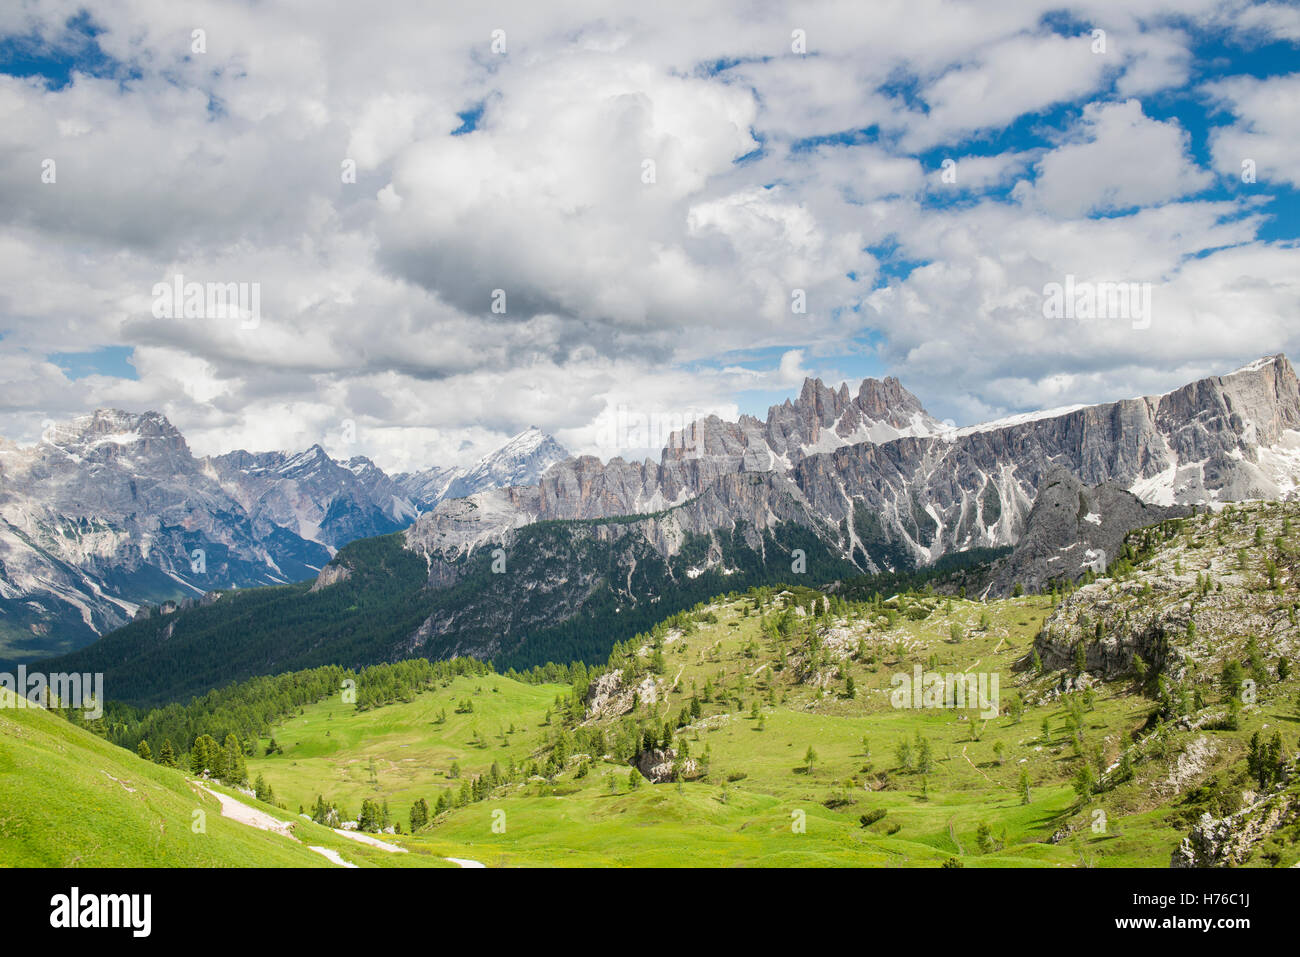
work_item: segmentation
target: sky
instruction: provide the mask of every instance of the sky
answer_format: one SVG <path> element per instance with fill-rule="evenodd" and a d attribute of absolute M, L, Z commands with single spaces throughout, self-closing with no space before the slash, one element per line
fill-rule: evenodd
<path fill-rule="evenodd" d="M 366 455 L 391 472 L 466 463 L 530 425 L 549 431 L 574 452 L 639 457 L 640 424 L 764 413 L 814 376 L 832 383 L 893 374 L 937 417 L 962 426 L 1021 411 L 1158 393 L 1280 351 L 1300 356 L 1300 6 L 1227 0 L 961 3 L 933 0 L 718 4 L 589 2 L 450 5 L 140 0 L 85 4 L 47 0 L 0 5 L 0 436 L 31 443 L 46 424 L 105 407 L 165 413 L 198 454 L 323 446 L 334 456 Z M 1125 283 L 1133 298 L 1096 311 L 1051 309 L 1052 289 L 1094 290 L 1102 283 Z M 244 292 L 243 311 L 219 308 L 212 290 Z"/>

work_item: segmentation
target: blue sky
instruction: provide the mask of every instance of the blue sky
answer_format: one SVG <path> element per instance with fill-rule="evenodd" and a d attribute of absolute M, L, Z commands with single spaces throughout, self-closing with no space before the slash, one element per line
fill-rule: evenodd
<path fill-rule="evenodd" d="M 49 357 L 52 362 L 61 369 L 71 381 L 94 375 L 108 376 L 134 380 L 139 378 L 130 362 L 132 346 L 107 346 L 88 352 L 64 352 L 52 353 Z"/>
<path fill-rule="evenodd" d="M 535 422 L 578 451 L 617 452 L 592 445 L 611 409 L 757 415 L 797 392 L 805 374 L 835 380 L 896 374 L 936 416 L 964 423 L 1027 409 L 1163 390 L 1271 352 L 1298 349 L 1300 197 L 1300 12 L 1294 5 L 1217 0 L 986 4 L 920 0 L 906 10 L 831 2 L 768 7 L 741 20 L 705 16 L 685 2 L 651 12 L 629 4 L 619 17 L 586 0 L 559 14 L 512 2 L 430 24 L 416 3 L 395 5 L 387 26 L 359 23 L 347 4 L 324 3 L 308 22 L 269 6 L 217 8 L 195 17 L 162 2 L 134 7 L 46 3 L 0 14 L 0 97 L 11 119 L 0 133 L 0 238 L 11 252 L 0 298 L 0 433 L 31 437 L 40 421 L 106 405 L 164 411 L 202 451 L 321 444 L 399 468 L 462 460 Z M 1066 277 L 1152 286 L 1153 322 L 1045 323 L 1044 289 Z M 155 315 L 153 286 L 181 274 L 201 282 L 258 284 L 261 321 L 246 329 L 207 315 L 185 320 Z M 331 447 L 340 421 L 358 422 L 359 449 Z M 1241 161 L 1256 163 L 1256 182 L 1242 182 Z M 490 46 L 492 28 L 510 38 L 504 51 Z M 1106 50 L 1091 49 L 1094 29 L 1106 30 Z M 795 291 L 807 297 L 806 313 L 788 308 Z M 794 30 L 806 34 L 806 53 L 791 47 Z"/>

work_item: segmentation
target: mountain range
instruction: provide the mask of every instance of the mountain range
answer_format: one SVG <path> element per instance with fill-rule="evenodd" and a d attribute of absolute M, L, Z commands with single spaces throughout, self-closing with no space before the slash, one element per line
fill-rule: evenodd
<path fill-rule="evenodd" d="M 279 584 L 314 578 L 340 547 L 357 539 L 408 527 L 420 512 L 433 508 L 453 484 L 469 495 L 504 481 L 533 481 L 565 452 L 549 436 L 530 428 L 465 470 L 436 468 L 390 477 L 364 456 L 337 462 L 319 444 L 299 453 L 235 451 L 212 457 L 195 457 L 181 433 L 161 414 L 105 409 L 50 427 L 36 445 L 24 448 L 0 438 L 0 660 L 74 649 L 131 620 L 144 604 L 191 603 L 214 589 Z"/>
<path fill-rule="evenodd" d="M 1293 497 L 1300 478 L 1300 386 L 1290 362 L 1280 354 L 1164 394 L 1024 415 L 963 429 L 943 427 L 896 379 L 864 380 L 856 395 L 809 379 L 797 399 L 772 408 L 765 422 L 749 416 L 731 424 L 712 416 L 671 437 L 658 462 L 571 456 L 548 467 L 535 482 L 443 498 L 401 532 L 354 541 L 330 558 L 313 583 L 256 592 L 213 592 L 204 607 L 150 616 L 57 663 L 63 669 L 115 672 L 126 697 L 148 700 L 234 678 L 332 662 L 351 666 L 415 656 L 475 655 L 520 668 L 547 661 L 600 660 L 615 643 L 678 608 L 730 590 L 779 581 L 829 582 L 864 574 L 903 572 L 1020 545 L 981 580 L 989 594 L 1077 579 L 1104 566 L 1127 531 L 1208 503 Z"/>
<path fill-rule="evenodd" d="M 930 563 L 947 554 L 975 547 L 1012 546 L 1019 540 L 1045 474 L 1062 467 L 1088 486 L 1115 485 L 1154 505 L 1197 504 L 1255 498 L 1282 499 L 1294 494 L 1300 479 L 1300 396 L 1295 371 L 1284 355 L 1263 358 L 1229 375 L 1206 378 L 1165 394 L 1028 414 L 961 429 L 944 428 L 894 379 L 864 381 L 856 397 L 809 379 L 796 402 L 771 408 L 766 424 L 747 416 L 732 424 L 711 416 L 672 438 L 657 464 L 578 457 L 553 465 L 535 486 L 492 489 L 463 499 L 447 499 L 419 518 L 407 533 L 408 546 L 435 559 L 452 559 L 485 542 L 508 543 L 512 530 L 540 521 L 664 513 L 644 530 L 659 552 L 670 555 L 683 535 L 746 526 L 745 539 L 754 547 L 764 530 L 787 520 L 808 527 L 848 561 L 868 573 Z"/>

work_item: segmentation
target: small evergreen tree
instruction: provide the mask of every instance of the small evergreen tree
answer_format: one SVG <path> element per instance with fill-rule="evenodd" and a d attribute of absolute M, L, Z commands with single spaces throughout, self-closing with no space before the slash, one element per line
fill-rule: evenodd
<path fill-rule="evenodd" d="M 410 829 L 413 834 L 427 825 L 429 820 L 429 807 L 427 801 L 423 798 L 419 798 L 412 806 L 410 814 Z"/>

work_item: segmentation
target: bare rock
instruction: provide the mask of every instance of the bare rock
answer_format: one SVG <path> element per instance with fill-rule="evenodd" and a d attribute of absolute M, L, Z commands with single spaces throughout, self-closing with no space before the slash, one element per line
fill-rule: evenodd
<path fill-rule="evenodd" d="M 333 585 L 348 580 L 352 574 L 351 569 L 341 564 L 329 563 L 322 568 L 310 590 L 316 592 Z"/>

